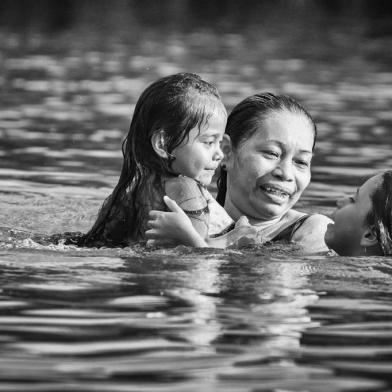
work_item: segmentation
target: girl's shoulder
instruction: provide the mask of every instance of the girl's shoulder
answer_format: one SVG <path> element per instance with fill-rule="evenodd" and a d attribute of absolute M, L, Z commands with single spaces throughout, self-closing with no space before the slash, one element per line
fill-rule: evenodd
<path fill-rule="evenodd" d="M 185 176 L 178 176 L 168 177 L 164 182 L 164 186 L 165 194 L 177 202 L 178 205 L 185 210 L 193 211 L 196 210 L 200 210 L 206 208 L 208 204 L 208 192 L 195 180 Z"/>

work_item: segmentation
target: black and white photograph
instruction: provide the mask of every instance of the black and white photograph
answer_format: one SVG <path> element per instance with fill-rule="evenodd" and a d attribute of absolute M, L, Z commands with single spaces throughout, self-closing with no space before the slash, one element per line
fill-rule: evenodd
<path fill-rule="evenodd" d="M 392 392 L 392 1 L 382 0 L 0 0 L 0 392 Z"/>

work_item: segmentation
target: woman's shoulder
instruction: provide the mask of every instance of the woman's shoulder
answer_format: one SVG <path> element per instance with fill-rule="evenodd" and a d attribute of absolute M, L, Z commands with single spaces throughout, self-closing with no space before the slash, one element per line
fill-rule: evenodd
<path fill-rule="evenodd" d="M 310 228 L 320 228 L 324 229 L 329 223 L 333 223 L 333 222 L 330 218 L 325 215 L 317 213 L 313 214 L 311 214 L 307 215 L 306 219 L 301 227 Z"/>
<path fill-rule="evenodd" d="M 164 186 L 165 190 L 165 194 L 175 201 L 185 210 L 197 210 L 202 209 L 207 207 L 207 198 L 202 186 L 195 180 L 185 176 L 173 176 L 165 179 Z"/>
<path fill-rule="evenodd" d="M 310 215 L 303 212 L 298 211 L 293 209 L 289 209 L 291 210 L 287 211 L 283 218 L 280 220 L 290 223 L 294 223 L 295 221 L 309 217 Z"/>
<path fill-rule="evenodd" d="M 286 217 L 288 221 L 292 222 L 301 221 L 301 227 L 308 228 L 316 228 L 325 226 L 332 222 L 333 222 L 330 218 L 325 215 L 317 213 L 306 213 L 291 209 L 287 212 Z"/>
<path fill-rule="evenodd" d="M 329 250 L 325 243 L 324 237 L 328 224 L 333 223 L 331 219 L 324 215 L 320 214 L 310 214 L 304 219 L 302 223 L 295 232 L 292 237 L 292 241 L 298 244 L 302 247 L 304 252 L 308 253 L 312 253 L 323 252 Z"/>

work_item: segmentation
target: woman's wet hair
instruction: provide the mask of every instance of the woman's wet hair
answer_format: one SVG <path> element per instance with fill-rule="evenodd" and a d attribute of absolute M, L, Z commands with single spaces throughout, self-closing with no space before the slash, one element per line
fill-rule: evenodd
<path fill-rule="evenodd" d="M 285 111 L 305 116 L 309 121 L 313 129 L 314 135 L 313 149 L 315 144 L 317 135 L 317 129 L 313 119 L 303 106 L 299 104 L 296 100 L 288 96 L 282 95 L 275 95 L 271 93 L 259 93 L 251 96 L 245 99 L 235 106 L 228 117 L 225 133 L 229 135 L 231 140 L 232 148 L 237 149 L 242 143 L 250 138 L 257 132 L 263 129 L 263 122 L 270 114 Z M 220 176 L 217 183 L 218 188 L 217 201 L 223 206 L 225 201 L 227 186 L 227 173 L 225 169 L 221 168 Z"/>
<path fill-rule="evenodd" d="M 140 226 L 146 214 L 146 200 L 151 200 L 149 193 L 160 189 L 162 176 L 173 174 L 171 170 L 171 165 L 174 159 L 170 153 L 188 137 L 191 130 L 197 127 L 200 129 L 206 123 L 215 110 L 225 111 L 220 96 L 216 87 L 202 79 L 199 75 L 190 73 L 178 73 L 160 79 L 148 86 L 141 95 L 136 104 L 128 133 L 122 145 L 122 150 L 124 159 L 120 176 L 117 184 L 111 195 L 106 199 L 95 224 L 85 237 L 84 245 L 94 244 L 96 238 L 100 238 L 109 219 L 116 211 L 116 206 L 121 198 L 127 197 L 128 210 L 127 215 L 127 237 L 136 239 L 145 237 Z M 154 150 L 151 139 L 156 132 L 162 132 L 163 144 L 169 158 L 162 158 Z M 113 245 L 122 245 L 113 240 Z"/>
<path fill-rule="evenodd" d="M 370 197 L 372 205 L 370 212 L 367 215 L 365 219 L 366 223 L 370 226 L 374 226 L 376 233 L 379 246 L 383 255 L 392 255 L 392 170 L 388 170 L 383 173 L 381 182 L 374 192 Z"/>

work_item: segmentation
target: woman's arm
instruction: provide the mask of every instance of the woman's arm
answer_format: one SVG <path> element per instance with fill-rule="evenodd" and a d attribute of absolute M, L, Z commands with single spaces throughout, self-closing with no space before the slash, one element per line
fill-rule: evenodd
<path fill-rule="evenodd" d="M 320 214 L 315 214 L 309 216 L 300 227 L 296 230 L 291 239 L 294 242 L 300 246 L 303 252 L 309 254 L 314 253 L 325 252 L 329 250 L 329 249 L 325 243 L 324 237 L 328 224 L 333 223 L 331 219 L 324 215 Z"/>

